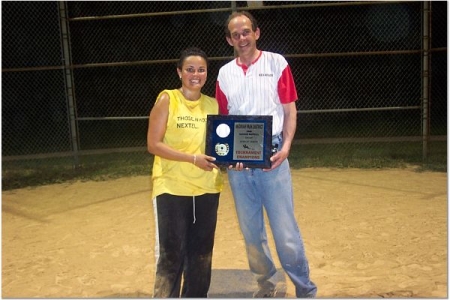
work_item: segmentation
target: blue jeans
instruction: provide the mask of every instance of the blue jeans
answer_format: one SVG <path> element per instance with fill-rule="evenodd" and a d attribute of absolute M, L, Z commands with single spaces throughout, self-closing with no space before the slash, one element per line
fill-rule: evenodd
<path fill-rule="evenodd" d="M 233 195 L 240 227 L 246 243 L 246 247 L 250 269 L 255 276 L 259 286 L 265 286 L 276 273 L 277 271 L 269 250 L 264 222 L 263 206 L 266 211 L 274 239 L 279 259 L 283 268 L 296 287 L 296 297 L 315 297 L 318 288 L 310 279 L 308 262 L 305 254 L 303 242 L 294 214 L 292 183 L 289 163 L 287 158 L 279 167 L 271 171 L 265 172 L 260 169 L 252 169 L 240 171 L 228 170 L 228 177 Z M 272 142 L 281 146 L 281 140 Z"/>

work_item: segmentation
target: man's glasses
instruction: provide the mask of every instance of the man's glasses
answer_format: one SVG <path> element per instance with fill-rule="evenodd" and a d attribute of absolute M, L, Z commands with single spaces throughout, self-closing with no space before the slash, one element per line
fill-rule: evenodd
<path fill-rule="evenodd" d="M 246 30 L 245 30 L 241 33 L 239 33 L 235 32 L 231 34 L 232 39 L 237 40 L 239 40 L 242 34 L 242 37 L 246 37 L 252 33 L 252 31 L 248 29 Z"/>

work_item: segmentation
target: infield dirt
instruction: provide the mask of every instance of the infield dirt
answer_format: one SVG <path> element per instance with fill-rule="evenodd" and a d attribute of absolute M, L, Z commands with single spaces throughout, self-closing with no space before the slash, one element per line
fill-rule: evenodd
<path fill-rule="evenodd" d="M 295 203 L 295 213 L 304 239 L 312 280 L 318 285 L 318 298 L 448 298 L 448 293 L 448 232 L 447 173 L 417 172 L 411 169 L 369 170 L 345 169 L 292 169 Z M 151 298 L 153 290 L 155 260 L 154 255 L 154 225 L 150 175 L 106 181 L 75 182 L 7 191 L 2 192 L 2 298 Z M 230 189 L 227 181 L 225 189 L 221 195 L 213 260 L 213 277 L 209 296 L 213 298 L 249 298 L 256 287 L 248 268 L 243 239 L 239 229 Z M 290 298 L 296 295 L 292 283 L 286 278 L 284 297 Z M 280 266 L 269 229 L 270 246 L 278 267 Z"/>

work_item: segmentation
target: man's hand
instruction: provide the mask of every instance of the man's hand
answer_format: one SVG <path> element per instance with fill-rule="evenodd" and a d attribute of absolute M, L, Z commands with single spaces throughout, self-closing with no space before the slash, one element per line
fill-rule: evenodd
<path fill-rule="evenodd" d="M 244 169 L 244 165 L 243 163 L 239 162 L 234 166 L 234 169 L 237 171 L 242 171 Z M 230 170 L 233 169 L 233 165 L 229 165 L 228 169 Z M 248 169 L 249 168 L 245 168 L 247 171 Z"/>
<path fill-rule="evenodd" d="M 289 153 L 286 151 L 281 150 L 277 152 L 270 158 L 271 164 L 271 168 L 269 169 L 263 169 L 263 171 L 270 171 L 276 168 L 287 158 Z"/>

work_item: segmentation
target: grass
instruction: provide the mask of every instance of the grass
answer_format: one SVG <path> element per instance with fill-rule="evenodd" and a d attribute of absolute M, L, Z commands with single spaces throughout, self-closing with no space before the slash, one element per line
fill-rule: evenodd
<path fill-rule="evenodd" d="M 334 168 L 360 168 L 364 169 L 397 168 L 405 168 L 413 166 L 416 171 L 428 171 L 447 172 L 447 142 L 430 142 L 428 161 L 422 161 L 422 144 L 418 142 L 378 143 L 353 143 L 331 144 L 293 144 L 289 158 L 291 168 L 295 169 L 321 167 Z M 73 167 L 73 158 L 57 158 L 2 162 L 2 190 L 6 190 L 50 184 L 68 182 L 76 180 L 85 181 L 91 180 L 98 181 L 130 176 L 145 175 L 150 176 L 153 162 L 153 156 L 145 152 L 132 152 L 128 153 L 115 153 L 80 156 L 78 168 Z"/>
<path fill-rule="evenodd" d="M 76 180 L 84 181 L 93 180 L 107 180 L 122 177 L 141 175 L 150 175 L 153 161 L 153 156 L 147 153 L 134 152 L 128 153 L 114 153 L 82 156 L 79 158 L 80 164 L 74 168 L 73 158 L 58 158 L 3 162 L 2 165 L 2 190 L 6 190 L 27 187 L 66 182 Z"/>
<path fill-rule="evenodd" d="M 379 142 L 377 143 L 363 143 L 324 144 L 304 145 L 294 145 L 289 156 L 290 163 L 292 168 L 320 167 L 343 168 L 405 168 L 412 165 L 419 171 L 432 171 L 447 172 L 447 147 L 446 142 L 434 142 L 430 143 L 428 159 L 423 162 L 422 155 L 422 144 L 418 142 L 397 142 L 393 143 Z"/>

